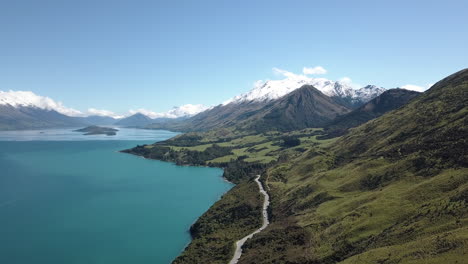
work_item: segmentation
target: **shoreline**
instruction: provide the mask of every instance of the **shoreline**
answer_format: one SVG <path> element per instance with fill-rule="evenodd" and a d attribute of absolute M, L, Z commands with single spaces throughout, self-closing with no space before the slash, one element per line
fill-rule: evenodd
<path fill-rule="evenodd" d="M 253 231 L 248 235 L 244 237 L 239 240 L 235 240 L 235 237 L 232 243 L 237 247 L 233 253 L 227 260 L 228 261 L 231 259 L 235 259 L 235 262 L 229 262 L 229 264 L 236 264 L 242 252 L 241 248 L 245 242 L 254 235 L 260 232 L 266 228 L 269 224 L 268 213 L 268 209 L 270 201 L 269 196 L 261 181 L 260 182 L 261 175 L 257 174 L 254 180 L 257 184 L 259 188 L 258 192 L 260 192 L 264 197 L 262 204 L 262 208 L 261 212 L 262 216 L 262 225 L 260 228 L 252 227 Z M 180 252 L 178 256 L 172 261 L 174 261 L 186 251 L 195 238 L 192 232 L 192 226 L 197 223 L 200 218 L 213 207 L 215 203 L 221 201 L 224 195 L 230 192 L 236 186 L 239 184 L 232 182 L 225 177 L 225 172 L 226 168 L 218 166 L 201 165 L 191 164 L 178 164 L 173 161 L 154 158 L 149 158 L 134 152 L 130 151 L 131 149 L 120 150 L 119 152 L 127 154 L 131 154 L 138 157 L 149 160 L 153 160 L 170 163 L 176 166 L 200 167 L 209 168 L 217 168 L 222 170 L 223 172 L 221 176 L 224 182 L 231 184 L 232 188 L 221 195 L 218 200 L 211 205 L 207 210 L 194 221 L 186 231 L 190 234 L 191 240 Z M 243 241 L 242 244 L 238 242 Z"/>

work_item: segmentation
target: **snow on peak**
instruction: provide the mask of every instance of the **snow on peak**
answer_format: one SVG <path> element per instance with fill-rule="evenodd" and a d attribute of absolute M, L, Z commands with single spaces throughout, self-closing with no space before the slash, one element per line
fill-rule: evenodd
<path fill-rule="evenodd" d="M 65 107 L 61 102 L 57 102 L 48 97 L 41 96 L 37 95 L 30 91 L 10 91 L 5 92 L 0 90 L 0 105 L 9 105 L 16 108 L 21 107 L 33 107 L 42 109 L 47 110 L 54 110 L 62 114 L 70 116 L 81 116 L 83 115 L 80 111 L 70 108 Z"/>
<path fill-rule="evenodd" d="M 179 107 L 174 107 L 170 110 L 166 112 L 161 112 L 159 113 L 144 109 L 131 110 L 129 111 L 131 115 L 138 113 L 140 113 L 154 119 L 155 118 L 172 118 L 189 117 L 195 115 L 208 109 L 210 108 L 206 106 L 201 104 L 185 104 L 187 105 L 177 106 Z"/>
<path fill-rule="evenodd" d="M 275 68 L 274 71 L 286 77 L 286 78 L 279 80 L 275 80 L 259 81 L 255 82 L 253 89 L 243 94 L 234 97 L 224 102 L 223 106 L 232 103 L 253 102 L 263 102 L 277 99 L 305 85 L 312 85 L 326 95 L 330 96 L 349 97 L 355 99 L 367 100 L 367 98 L 373 98 L 383 92 L 386 89 L 372 85 L 371 85 L 358 89 L 353 88 L 349 78 L 344 79 L 340 81 L 334 81 L 324 78 L 315 78 L 296 74 Z"/>
<path fill-rule="evenodd" d="M 380 87 L 373 85 L 368 85 L 366 86 L 356 90 L 355 92 L 356 96 L 354 97 L 359 98 L 363 101 L 369 101 L 386 91 L 386 89 L 382 87 Z"/>
<path fill-rule="evenodd" d="M 164 113 L 161 113 L 166 117 L 171 118 L 175 118 L 191 116 L 195 115 L 208 109 L 210 108 L 206 106 L 201 104 L 185 104 L 187 105 L 177 106 L 179 107 L 174 107 L 170 110 Z"/>

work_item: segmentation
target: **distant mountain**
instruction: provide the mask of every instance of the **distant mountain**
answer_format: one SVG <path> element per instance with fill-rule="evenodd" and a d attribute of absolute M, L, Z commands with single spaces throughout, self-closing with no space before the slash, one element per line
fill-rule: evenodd
<path fill-rule="evenodd" d="M 349 113 L 338 117 L 326 125 L 325 129 L 328 135 L 327 137 L 331 137 L 340 136 L 346 133 L 349 128 L 355 127 L 380 116 L 392 110 L 394 110 L 406 104 L 421 93 L 404 89 L 391 89 L 386 91 L 370 101 Z"/>
<path fill-rule="evenodd" d="M 72 127 L 81 126 L 86 123 L 74 117 L 82 113 L 74 109 L 68 108 L 50 98 L 37 95 L 28 91 L 0 91 L 0 130 L 38 129 L 56 127 Z"/>
<path fill-rule="evenodd" d="M 349 112 L 349 109 L 339 104 L 333 99 L 325 95 L 321 91 L 310 85 L 305 85 L 300 88 L 284 96 L 277 100 L 271 102 L 259 110 L 250 113 L 251 116 L 237 126 L 245 129 L 259 132 L 272 130 L 287 131 L 296 130 L 311 127 L 320 127 L 334 119 L 335 117 Z"/>
<path fill-rule="evenodd" d="M 62 114 L 54 110 L 40 109 L 42 108 L 27 106 L 22 106 L 0 105 L 0 130 L 10 130 L 33 129 L 38 129 L 58 127 L 73 127 L 85 125 L 82 120 Z"/>
<path fill-rule="evenodd" d="M 359 89 L 352 88 L 349 83 L 341 81 L 334 81 L 323 78 L 311 78 L 301 75 L 295 75 L 282 80 L 272 80 L 264 82 L 257 82 L 253 89 L 248 92 L 232 98 L 223 103 L 224 106 L 232 103 L 237 104 L 248 102 L 262 102 L 275 100 L 280 98 L 305 85 L 311 85 L 326 95 L 335 99 L 347 107 L 356 107 L 374 98 L 386 90 L 384 88 L 373 85 L 369 85 Z"/>
<path fill-rule="evenodd" d="M 76 117 L 76 119 L 81 120 L 84 124 L 95 125 L 112 125 L 116 123 L 119 119 L 114 118 L 109 116 L 105 116 L 93 115 L 92 116 L 82 117 Z"/>
<path fill-rule="evenodd" d="M 125 118 L 123 118 L 114 123 L 116 124 L 114 125 L 125 127 L 143 127 L 148 125 L 154 122 L 155 121 L 151 118 L 145 115 L 140 113 L 135 114 Z"/>

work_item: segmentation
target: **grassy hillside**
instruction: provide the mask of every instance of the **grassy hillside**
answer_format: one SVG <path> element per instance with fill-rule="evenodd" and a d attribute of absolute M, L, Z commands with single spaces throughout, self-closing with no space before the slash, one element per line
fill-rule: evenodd
<path fill-rule="evenodd" d="M 262 172 L 269 166 L 275 163 L 279 160 L 283 160 L 298 156 L 306 149 L 316 145 L 329 142 L 329 140 L 317 140 L 317 136 L 323 133 L 321 129 L 312 129 L 314 128 L 286 133 L 270 132 L 259 134 L 246 134 L 242 132 L 235 132 L 228 130 L 217 130 L 204 133 L 189 133 L 180 135 L 172 139 L 150 145 L 142 145 L 122 152 L 143 156 L 147 158 L 173 162 L 179 165 L 187 165 L 219 167 L 224 168 L 224 177 L 233 182 L 238 183 L 255 175 Z"/>
<path fill-rule="evenodd" d="M 464 70 L 441 81 L 424 94 L 406 106 L 360 126 L 321 151 L 309 150 L 300 157 L 278 165 L 268 170 L 267 177 L 272 199 L 272 225 L 248 242 L 240 263 L 462 263 L 468 253 L 468 142 L 468 70 Z"/>

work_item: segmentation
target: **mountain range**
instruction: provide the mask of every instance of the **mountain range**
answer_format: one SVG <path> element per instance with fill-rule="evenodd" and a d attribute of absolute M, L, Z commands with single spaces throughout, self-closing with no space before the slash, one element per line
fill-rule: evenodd
<path fill-rule="evenodd" d="M 190 104 L 174 108 L 165 113 L 154 113 L 146 110 L 134 111 L 132 115 L 125 117 L 118 117 L 114 114 L 102 113 L 98 109 L 91 112 L 100 114 L 92 114 L 88 116 L 75 109 L 65 107 L 62 103 L 54 101 L 50 98 L 36 95 L 31 92 L 18 91 L 0 92 L 0 129 L 34 129 L 56 127 L 72 127 L 84 125 L 114 125 L 128 127 L 160 128 L 181 131 L 199 131 L 212 129 L 218 127 L 228 126 L 241 121 L 259 119 L 253 115 L 263 115 L 267 119 L 273 117 L 274 113 L 267 114 L 268 111 L 281 111 L 271 105 L 305 85 L 312 86 L 330 99 L 326 99 L 330 108 L 330 102 L 335 105 L 331 108 L 341 109 L 336 114 L 330 113 L 324 113 L 328 110 L 321 111 L 321 106 L 314 106 L 317 113 L 313 119 L 319 123 L 311 124 L 311 118 L 307 115 L 303 116 L 305 123 L 292 125 L 295 127 L 306 127 L 312 125 L 322 125 L 323 122 L 357 107 L 381 94 L 386 89 L 373 85 L 369 85 L 359 89 L 354 89 L 347 82 L 333 81 L 322 78 L 311 78 L 304 76 L 296 76 L 282 80 L 274 80 L 258 83 L 248 92 L 235 97 L 215 107 L 209 108 L 202 105 L 194 105 Z M 305 109 L 295 109 L 297 113 L 301 112 L 306 113 L 313 108 L 304 105 Z M 323 96 L 314 102 L 324 101 Z M 318 116 L 322 114 L 326 114 L 323 118 Z M 285 126 L 277 129 L 288 129 Z M 285 107 L 285 101 L 281 103 Z M 292 114 L 290 109 L 288 115 Z"/>
<path fill-rule="evenodd" d="M 128 127 L 141 127 L 156 122 L 163 122 L 169 120 L 174 120 L 187 118 L 207 109 L 205 106 L 189 104 L 173 108 L 165 113 L 156 113 L 144 110 L 130 111 L 131 115 L 124 117 L 116 115 L 108 111 L 102 111 L 94 109 L 90 109 L 89 116 L 77 110 L 66 107 L 61 103 L 54 100 L 48 97 L 40 96 L 28 91 L 12 91 L 6 92 L 0 91 L 0 130 L 42 129 L 47 128 L 74 127 L 86 125 L 114 125 Z"/>
<path fill-rule="evenodd" d="M 212 108 L 184 120 L 178 120 L 162 123 L 156 122 L 145 127 L 155 129 L 166 129 L 178 131 L 206 131 L 212 129 L 237 125 L 243 122 L 243 129 L 257 129 L 264 123 L 264 129 L 274 129 L 283 130 L 313 126 L 317 127 L 339 115 L 349 112 L 383 93 L 386 89 L 373 85 L 369 85 L 355 90 L 347 82 L 333 81 L 323 78 L 311 78 L 304 76 L 296 75 L 282 80 L 274 80 L 258 83 L 248 92 L 232 98 Z M 282 113 L 280 108 L 289 108 L 286 119 L 278 127 L 270 126 L 277 122 L 266 121 L 272 119 L 276 113 Z M 296 93 L 301 87 L 308 87 L 315 90 L 314 94 L 305 94 L 306 89 Z M 257 125 L 251 126 L 245 125 L 246 120 L 261 120 Z M 298 117 L 296 124 L 286 125 L 292 116 Z M 292 105 L 298 99 L 301 103 L 294 111 Z M 293 99 L 285 99 L 290 96 L 299 98 Z M 278 104 L 277 108 L 272 106 Z"/>
<path fill-rule="evenodd" d="M 376 118 L 392 110 L 398 109 L 400 107 L 407 104 L 411 100 L 421 94 L 420 92 L 412 91 L 404 89 L 390 89 L 349 113 L 338 117 L 332 121 L 327 123 L 324 127 L 329 137 L 336 137 L 345 134 L 350 128 L 359 126 L 359 125 Z"/>

